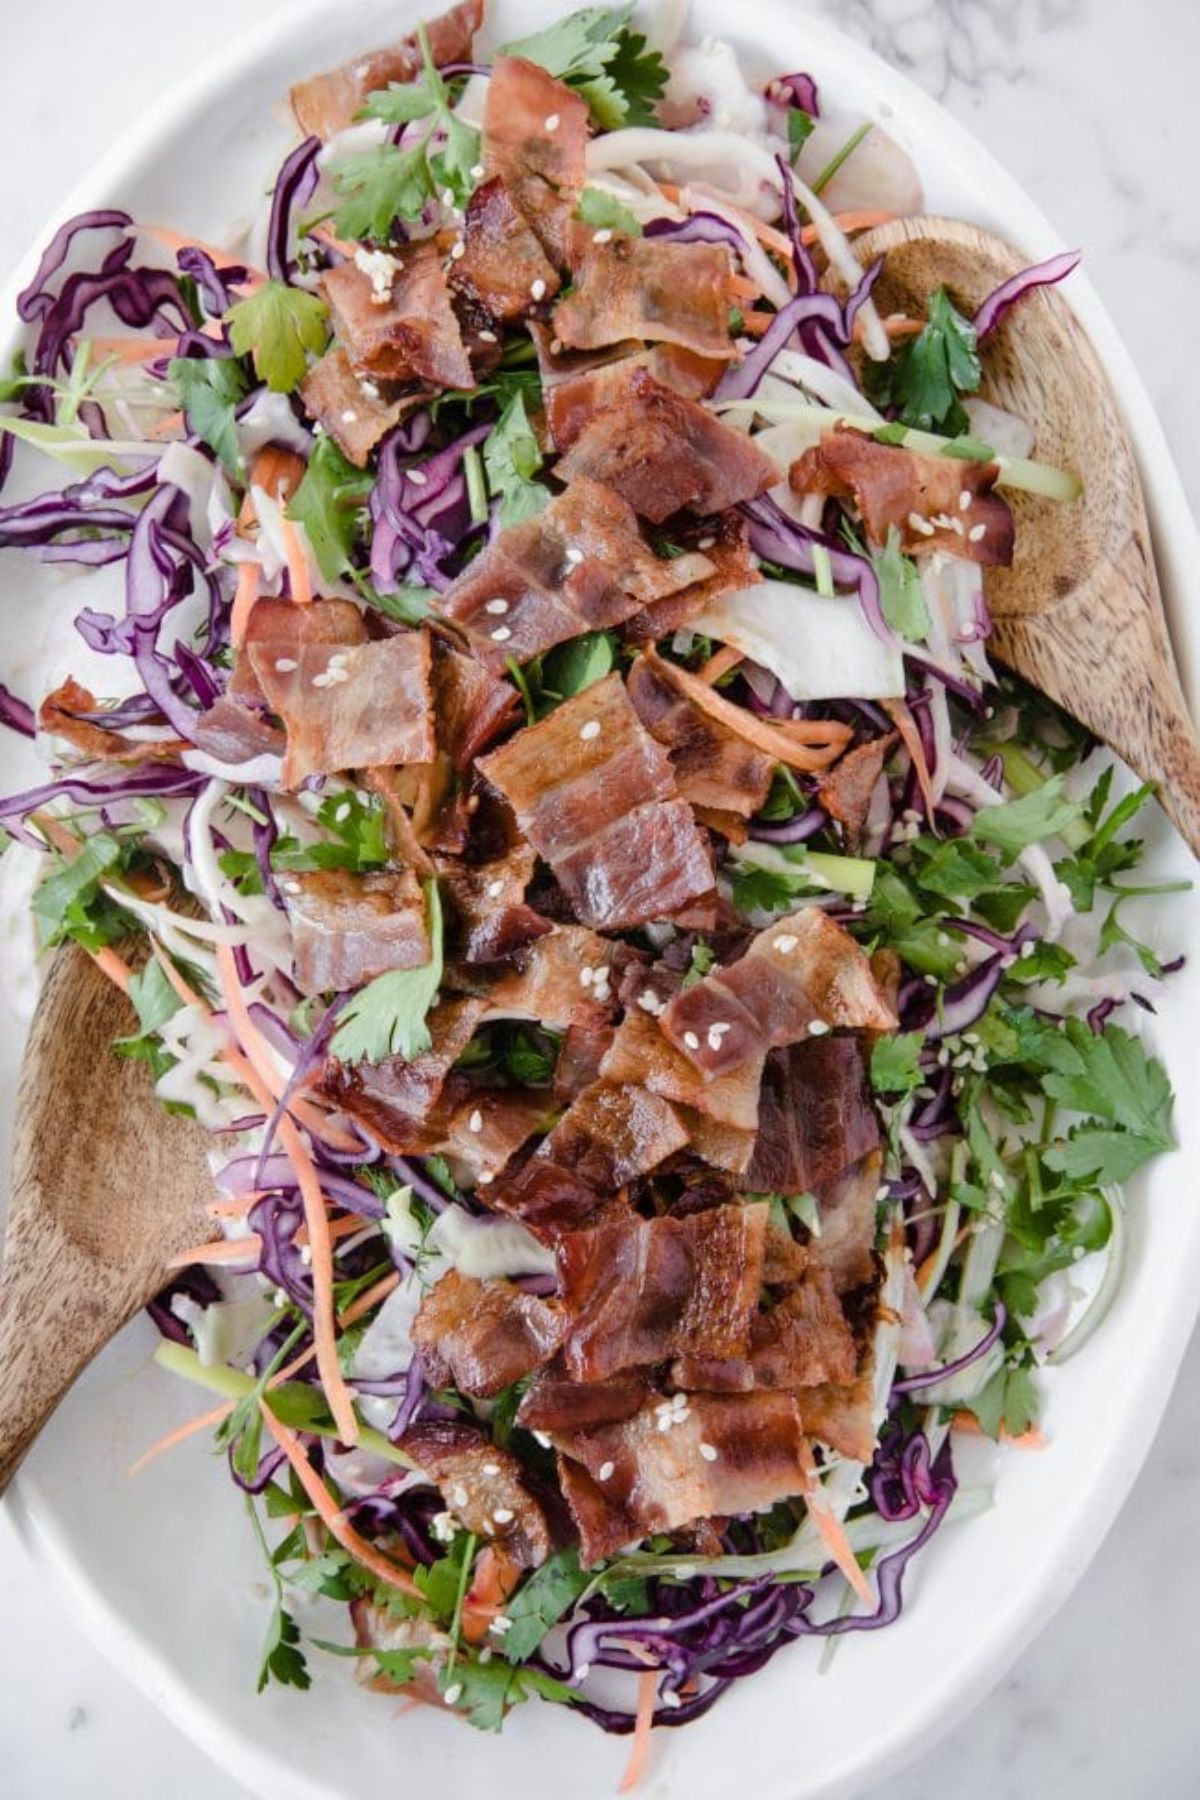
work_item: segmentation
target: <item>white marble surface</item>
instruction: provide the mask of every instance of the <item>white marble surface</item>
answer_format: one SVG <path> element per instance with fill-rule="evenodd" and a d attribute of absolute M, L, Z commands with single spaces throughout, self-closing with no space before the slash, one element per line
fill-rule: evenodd
<path fill-rule="evenodd" d="M 1158 406 L 1193 505 L 1200 510 L 1200 367 L 1189 325 L 1200 297 L 1200 119 L 1194 86 L 1200 62 L 1200 10 L 1189 0 L 946 0 L 820 0 L 813 9 L 866 40 L 943 101 L 1001 156 L 1071 241 L 1085 246 L 1088 269 L 1122 329 Z M 887 1784 L 888 1800 L 938 1800 L 967 1791 L 977 1800 L 1120 1800 L 1145 1791 L 1170 1800 L 1200 1793 L 1200 1735 L 1194 1723 L 1200 1663 L 1195 1521 L 1200 1512 L 1200 1339 L 1189 1354 L 1157 1445 L 1116 1527 L 1080 1590 L 995 1695 L 910 1771 Z M 246 17 L 243 0 L 208 0 L 202 9 L 173 0 L 0 0 L 4 31 L 0 273 L 6 271 L 85 168 L 144 103 Z M 0 1508 L 0 1795 L 6 1800 L 111 1800 L 170 1792 L 173 1800 L 237 1800 L 241 1790 L 180 1737 L 83 1640 L 58 1596 L 35 1579 Z M 288 0 L 256 0 L 255 19 L 287 10 Z"/>

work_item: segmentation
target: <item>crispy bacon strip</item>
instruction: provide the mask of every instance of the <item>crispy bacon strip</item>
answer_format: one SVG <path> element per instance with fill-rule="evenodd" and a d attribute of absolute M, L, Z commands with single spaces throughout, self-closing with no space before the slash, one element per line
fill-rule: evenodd
<path fill-rule="evenodd" d="M 711 360 L 728 361 L 738 354 L 728 323 L 736 292 L 733 262 L 729 249 L 722 244 L 676 243 L 657 238 L 596 234 L 586 226 L 576 229 L 573 260 L 574 283 L 570 295 L 558 304 L 553 315 L 554 336 L 567 348 L 589 350 L 604 348 L 631 339 L 675 344 Z"/>
<path fill-rule="evenodd" d="M 449 277 L 454 288 L 468 296 L 494 320 L 510 323 L 524 316 L 546 298 L 557 294 L 560 284 L 559 272 L 548 259 L 538 237 L 500 177 L 493 177 L 476 188 L 467 205 L 462 231 L 463 253 L 453 262 Z"/>
<path fill-rule="evenodd" d="M 526 1293 L 504 1280 L 482 1281 L 451 1270 L 427 1292 L 412 1327 L 412 1341 L 421 1354 L 430 1380 L 439 1388 L 451 1382 L 462 1392 L 486 1398 L 548 1364 L 561 1345 L 569 1321 L 559 1303 Z"/>
<path fill-rule="evenodd" d="M 363 469 L 376 445 L 410 411 L 423 402 L 429 391 L 398 392 L 394 383 L 378 383 L 366 375 L 357 374 L 342 346 L 333 346 L 312 366 L 299 389 L 306 412 L 334 441 L 352 463 Z"/>
<path fill-rule="evenodd" d="M 471 389 L 476 382 L 451 299 L 440 255 L 433 241 L 423 241 L 392 257 L 394 272 L 390 285 L 380 292 L 370 274 L 350 259 L 327 271 L 320 281 L 336 335 L 356 373 L 375 379 L 403 382 L 421 379 L 440 388 Z"/>
<path fill-rule="evenodd" d="M 280 883 L 292 928 L 295 985 L 307 995 L 357 988 L 388 970 L 420 967 L 428 962 L 430 953 L 422 888 L 410 870 L 360 874 L 343 869 L 284 875 Z"/>
<path fill-rule="evenodd" d="M 556 267 L 567 266 L 570 218 L 585 180 L 588 127 L 588 102 L 536 64 L 520 57 L 503 55 L 494 60 L 488 85 L 483 132 L 484 176 L 500 178 Z"/>
<path fill-rule="evenodd" d="M 415 33 L 390 46 L 358 56 L 337 69 L 308 79 L 291 88 L 290 103 L 301 131 L 327 140 L 354 122 L 368 94 L 393 82 L 408 83 L 420 73 L 424 60 Z M 464 0 L 427 24 L 431 52 L 435 65 L 470 60 L 474 35 L 483 20 L 483 0 Z"/>

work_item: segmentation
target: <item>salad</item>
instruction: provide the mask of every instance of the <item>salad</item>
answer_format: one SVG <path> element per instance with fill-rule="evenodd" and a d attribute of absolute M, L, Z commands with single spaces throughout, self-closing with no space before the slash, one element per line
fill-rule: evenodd
<path fill-rule="evenodd" d="M 129 996 L 131 1030 L 113 1046 L 211 1136 L 212 1228 L 153 1306 L 163 1367 L 210 1392 L 209 1409 L 145 1454 L 211 1430 L 263 1548 L 273 1599 L 258 1680 L 308 1688 L 319 1657 L 351 1657 L 364 1683 L 432 1700 L 486 1731 L 534 1696 L 634 1739 L 633 1782 L 652 1727 L 685 1725 L 794 1640 L 877 1630 L 900 1616 L 910 1562 L 939 1529 L 990 1502 L 955 1473 L 962 1436 L 1040 1447 L 1041 1367 L 1077 1352 L 1101 1322 L 1121 1276 L 1124 1181 L 1172 1143 L 1168 1079 L 1135 1030 L 1173 970 L 1131 928 L 1146 787 L 1130 787 L 1076 724 L 989 661 L 986 571 L 1014 558 L 1013 491 L 1069 508 L 1079 482 L 1033 458 L 1039 428 L 986 400 L 990 348 L 1020 328 L 1024 295 L 1071 272 L 1074 255 L 1031 268 L 968 316 L 939 288 L 919 318 L 887 311 L 885 261 L 859 262 L 855 235 L 922 206 L 916 170 L 878 125 L 826 112 L 812 74 L 743 70 L 730 46 L 620 7 L 577 11 L 525 40 L 482 50 L 482 0 L 466 0 L 402 41 L 298 84 L 289 97 L 300 136 L 237 247 L 224 249 L 110 208 L 59 229 L 19 302 L 27 344 L 0 393 L 0 544 L 88 574 L 66 678 L 46 693 L 0 692 L 4 724 L 45 746 L 48 779 L 0 802 L 10 886 L 28 876 L 40 947 L 78 943 Z M 46 457 L 65 467 L 61 485 L 12 499 Z"/>

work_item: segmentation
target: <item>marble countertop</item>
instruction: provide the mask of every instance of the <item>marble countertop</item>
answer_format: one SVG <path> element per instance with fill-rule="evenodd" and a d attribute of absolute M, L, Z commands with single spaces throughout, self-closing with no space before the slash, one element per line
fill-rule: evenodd
<path fill-rule="evenodd" d="M 1200 153 L 1194 70 L 1200 65 L 1200 13 L 1190 0 L 1140 0 L 1135 17 L 1115 0 L 820 0 L 811 8 L 866 41 L 940 99 L 991 146 L 1085 257 L 1159 409 L 1193 506 L 1200 512 L 1200 371 L 1183 327 L 1200 298 L 1200 228 L 1195 209 Z M 936 1800 L 969 1791 L 977 1800 L 1126 1799 L 1145 1788 L 1168 1800 L 1200 1792 L 1200 1737 L 1193 1724 L 1200 1655 L 1194 1612 L 1200 1578 L 1194 1547 L 1200 1504 L 1200 1346 L 1192 1345 L 1156 1446 L 1113 1532 L 1080 1589 L 994 1695 L 917 1765 L 887 1785 L 889 1800 Z M 151 94 L 189 69 L 199 54 L 246 18 L 242 0 L 209 0 L 201 14 L 175 0 L 41 0 L 6 34 L 3 125 L 6 178 L 0 192 L 0 272 L 6 272 L 79 176 Z M 59 1595 L 34 1574 L 0 1511 L 0 1794 L 79 1800 L 171 1792 L 173 1800 L 237 1800 L 244 1792 L 174 1731 L 82 1638 Z M 256 0 L 255 19 L 286 10 L 289 0 Z"/>

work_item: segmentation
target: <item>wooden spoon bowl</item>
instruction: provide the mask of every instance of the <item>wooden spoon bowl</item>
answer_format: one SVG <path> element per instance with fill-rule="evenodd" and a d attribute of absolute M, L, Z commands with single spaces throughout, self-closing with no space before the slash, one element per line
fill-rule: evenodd
<path fill-rule="evenodd" d="M 1164 808 L 1191 847 L 1200 855 L 1200 752 L 1173 658 L 1154 562 L 1142 488 L 1126 428 L 1096 352 L 1060 291 L 1045 287 L 1024 296 L 984 343 L 984 397 L 1025 420 L 1036 430 L 1035 456 L 1080 475 L 1084 495 L 1073 505 L 1006 489 L 1015 520 L 1014 564 L 985 571 L 985 591 L 995 630 L 988 649 L 1102 738 L 1144 779 L 1156 781 Z M 1029 259 L 987 230 L 952 219 L 920 216 L 900 219 L 861 235 L 854 246 L 865 267 L 883 254 L 885 265 L 874 294 L 881 316 L 896 310 L 923 317 L 928 295 L 941 284 L 968 318 L 995 287 L 1027 265 Z"/>
<path fill-rule="evenodd" d="M 53 960 L 30 1035 L 18 1087 L 14 1154 L 0 1290 L 0 1494 L 67 1389 L 116 1332 L 168 1283 L 170 1257 L 216 1234 L 203 1205 L 212 1195 L 207 1132 L 191 1119 L 165 1113 L 143 1063 L 117 1056 L 112 1041 L 136 1026 L 130 1003 L 79 947 L 68 945 Z"/>

